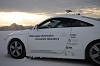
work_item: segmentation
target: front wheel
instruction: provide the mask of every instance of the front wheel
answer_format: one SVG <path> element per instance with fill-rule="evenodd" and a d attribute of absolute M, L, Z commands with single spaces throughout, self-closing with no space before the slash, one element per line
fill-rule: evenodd
<path fill-rule="evenodd" d="M 97 65 L 100 65 L 100 43 L 93 43 L 90 45 L 89 46 L 87 49 L 87 53 L 86 54 L 88 59 L 93 63 Z"/>
<path fill-rule="evenodd" d="M 27 55 L 26 54 L 25 48 L 23 43 L 19 40 L 14 39 L 14 40 L 11 41 L 8 47 L 8 51 L 10 55 L 14 58 L 19 59 L 23 58 Z"/>

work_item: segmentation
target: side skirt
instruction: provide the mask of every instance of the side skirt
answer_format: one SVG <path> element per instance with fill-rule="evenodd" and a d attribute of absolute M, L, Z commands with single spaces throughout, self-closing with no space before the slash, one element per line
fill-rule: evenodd
<path fill-rule="evenodd" d="M 73 50 L 71 49 L 69 49 L 65 50 L 62 54 L 50 53 L 29 53 L 28 51 L 26 55 L 28 56 L 35 57 L 41 57 L 54 58 L 58 58 L 71 59 L 85 59 L 85 54 L 83 50 L 81 49 L 82 50 L 78 49 L 74 50 L 76 49 Z"/>

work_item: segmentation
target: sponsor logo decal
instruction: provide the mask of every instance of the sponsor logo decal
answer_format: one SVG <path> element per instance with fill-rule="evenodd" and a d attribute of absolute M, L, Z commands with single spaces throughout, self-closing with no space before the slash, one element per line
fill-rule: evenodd
<path fill-rule="evenodd" d="M 60 39 L 53 36 L 55 35 L 50 35 L 52 34 L 48 35 L 29 35 L 29 37 L 35 37 L 35 40 L 58 40 Z"/>
<path fill-rule="evenodd" d="M 66 46 L 66 49 L 74 49 L 72 47 L 68 46 Z"/>
<path fill-rule="evenodd" d="M 76 38 L 77 34 L 71 34 L 70 37 L 72 38 Z"/>

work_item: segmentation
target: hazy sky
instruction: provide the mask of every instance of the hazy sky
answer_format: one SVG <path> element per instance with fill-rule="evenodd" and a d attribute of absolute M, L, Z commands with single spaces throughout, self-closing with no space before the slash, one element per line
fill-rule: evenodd
<path fill-rule="evenodd" d="M 17 12 L 24 13 L 28 13 L 35 14 L 33 13 L 38 14 L 36 13 L 41 14 L 42 14 L 46 16 L 46 15 L 59 14 L 65 12 L 65 10 L 69 10 L 70 8 L 70 10 L 80 12 L 85 15 L 89 16 L 93 16 L 99 18 L 100 16 L 100 0 L 0 0 L 0 12 L 7 14 L 9 13 L 10 15 L 10 12 Z M 0 16 L 1 18 L 1 14 Z"/>
<path fill-rule="evenodd" d="M 61 12 L 65 11 L 67 9 L 73 9 L 71 10 L 76 9 L 84 8 L 88 8 L 92 7 L 93 9 L 93 7 L 98 8 L 100 8 L 100 0 L 0 0 L 0 11 L 20 11 L 24 12 L 22 11 L 27 12 L 33 12 L 31 13 L 38 12 L 44 12 L 48 13 Z M 75 9 L 74 7 L 74 2 L 75 3 Z"/>

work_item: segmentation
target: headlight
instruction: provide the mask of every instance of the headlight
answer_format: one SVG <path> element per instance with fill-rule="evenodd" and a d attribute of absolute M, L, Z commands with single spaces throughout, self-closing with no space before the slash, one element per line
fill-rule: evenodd
<path fill-rule="evenodd" d="M 3 39 L 5 40 L 10 36 L 8 35 Z"/>

